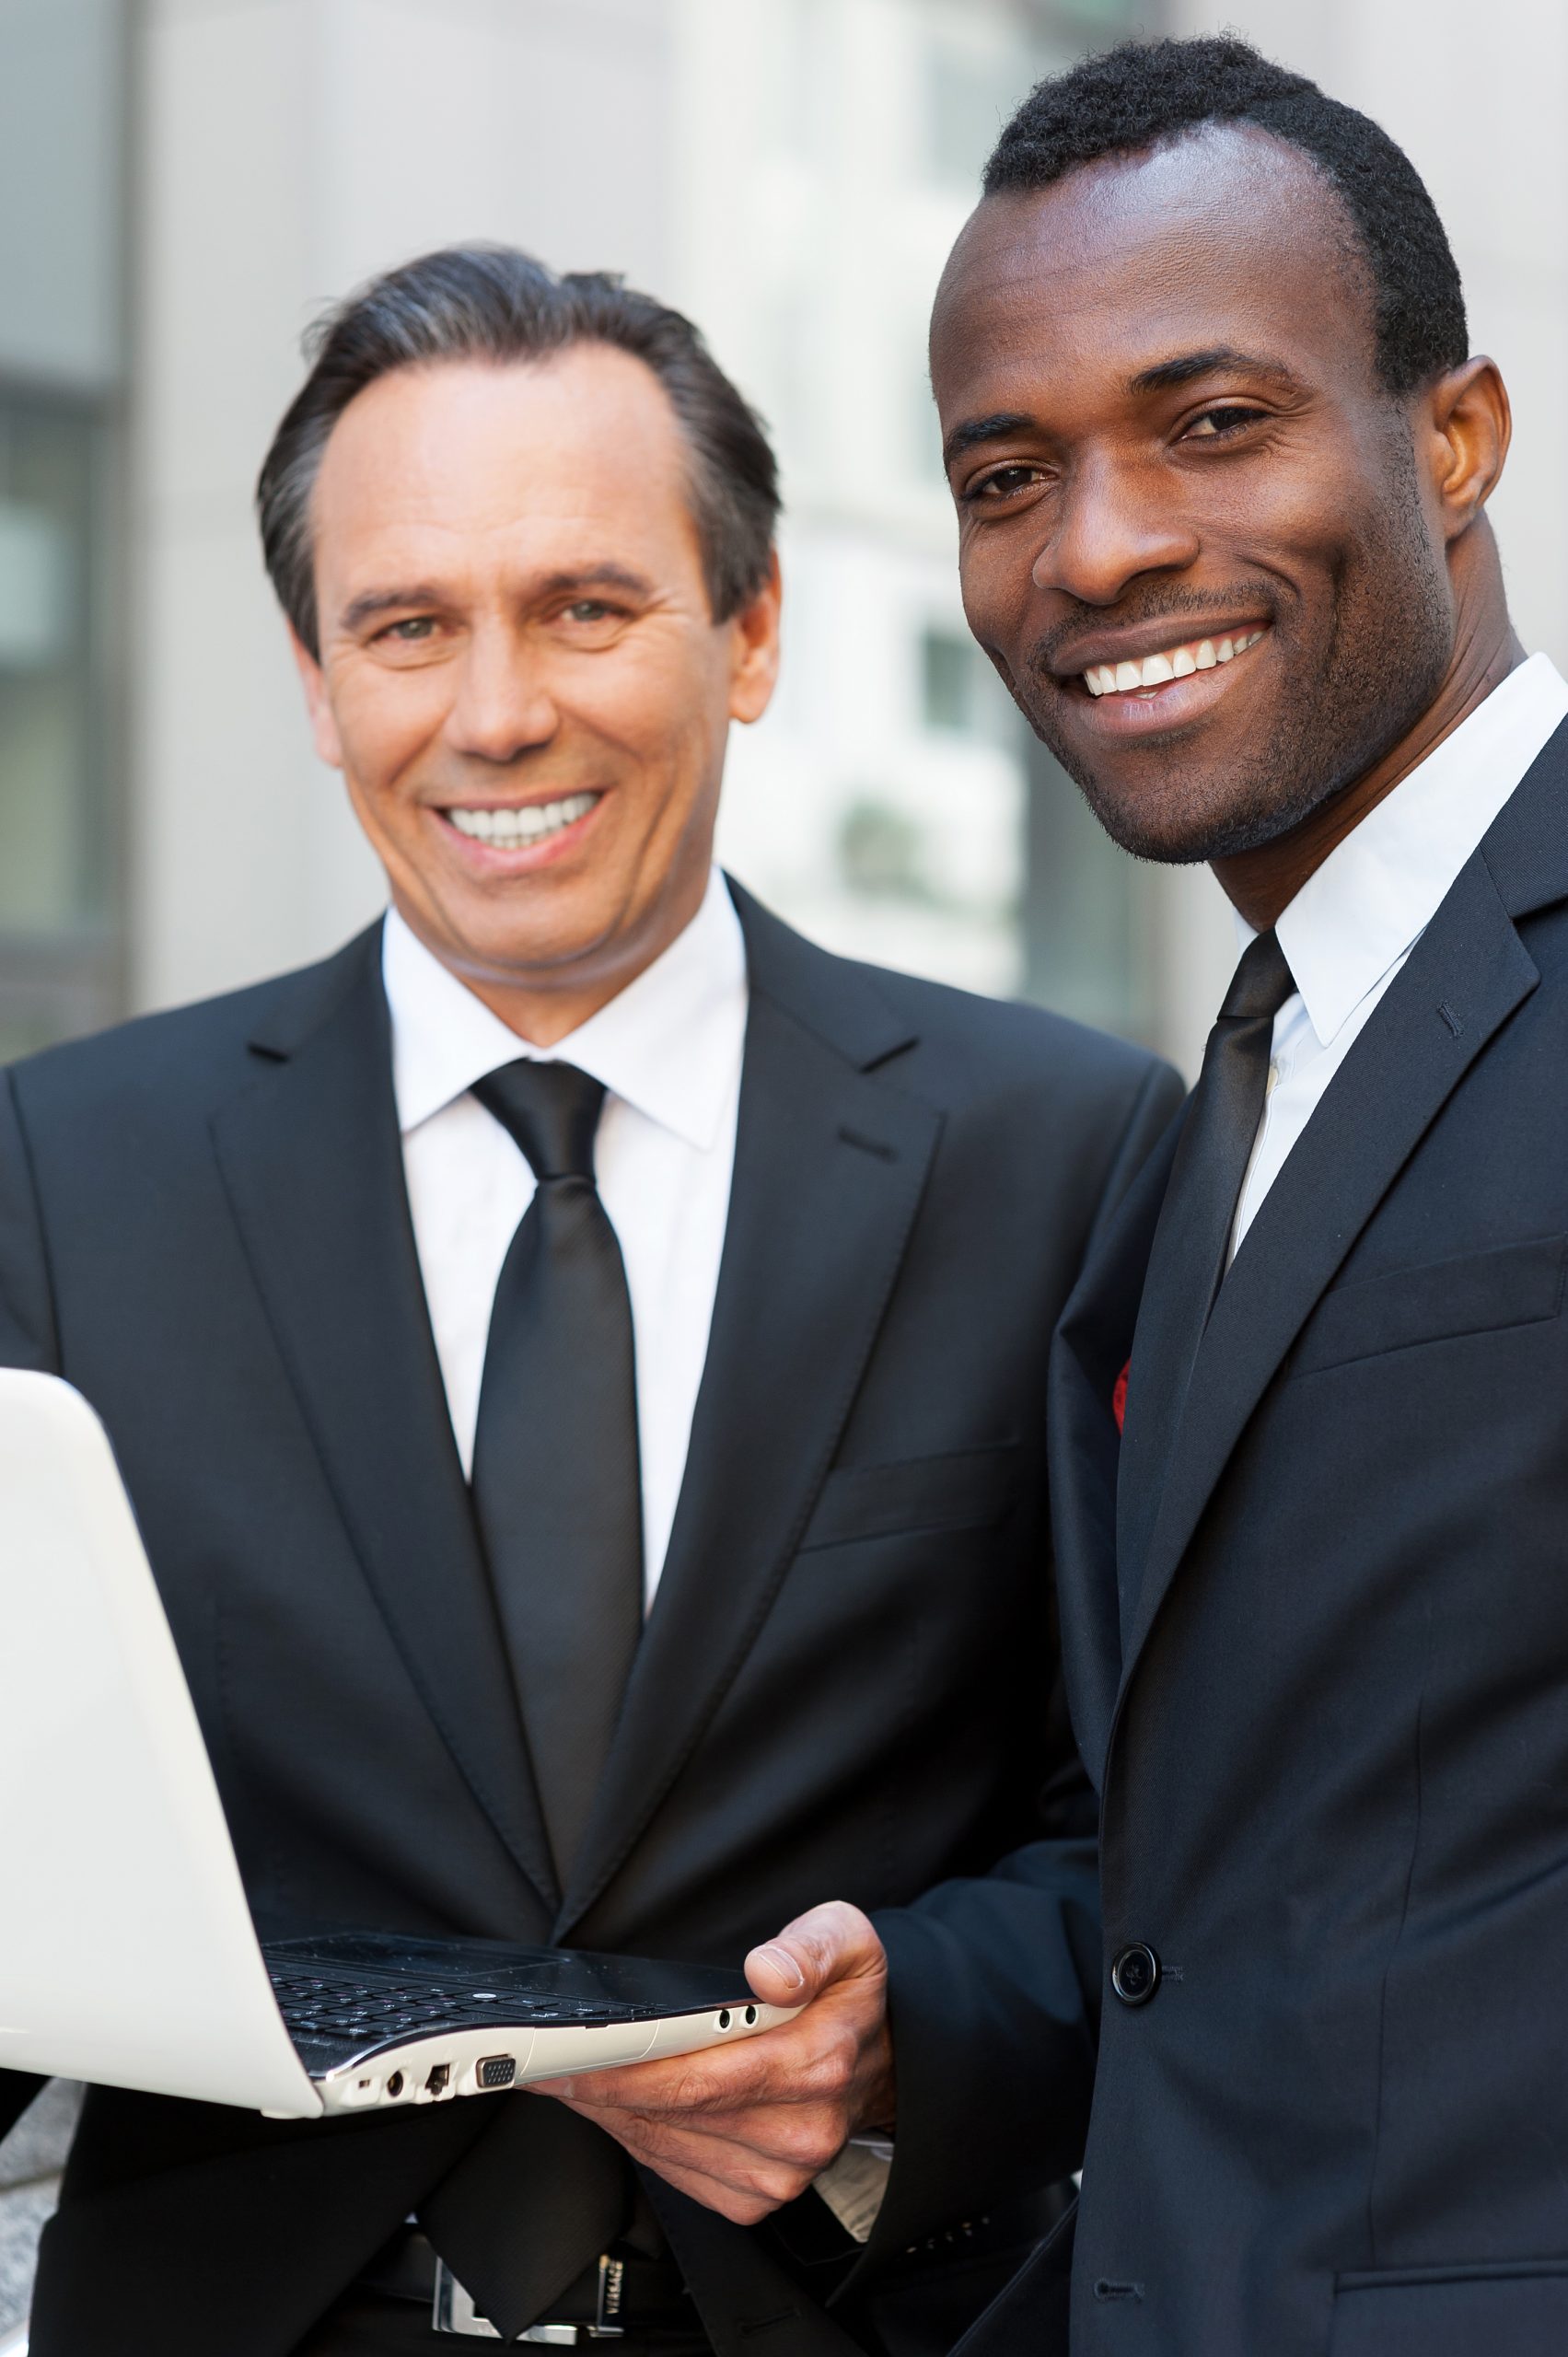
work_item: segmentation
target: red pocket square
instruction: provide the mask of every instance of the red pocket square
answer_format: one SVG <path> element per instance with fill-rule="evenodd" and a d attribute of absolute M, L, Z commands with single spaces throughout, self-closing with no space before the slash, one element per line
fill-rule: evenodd
<path fill-rule="evenodd" d="M 1117 1379 L 1112 1395 L 1112 1408 L 1119 1433 L 1124 1432 L 1127 1392 L 1131 1360 L 1124 1364 Z"/>

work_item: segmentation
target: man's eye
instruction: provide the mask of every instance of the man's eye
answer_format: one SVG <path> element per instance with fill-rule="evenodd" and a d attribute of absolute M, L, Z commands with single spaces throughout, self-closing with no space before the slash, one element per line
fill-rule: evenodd
<path fill-rule="evenodd" d="M 1038 469 L 1020 463 L 1001 467 L 978 481 L 964 496 L 972 501 L 1002 499 L 1040 481 Z"/>
<path fill-rule="evenodd" d="M 1219 404 L 1202 413 L 1187 430 L 1186 438 L 1223 438 L 1237 432 L 1265 415 L 1261 410 L 1238 404 Z"/>
<path fill-rule="evenodd" d="M 403 643 L 419 643 L 427 639 L 434 633 L 436 623 L 433 617 L 411 617 L 392 624 L 382 633 L 384 637 Z"/>
<path fill-rule="evenodd" d="M 615 610 L 603 601 L 592 599 L 581 599 L 575 602 L 565 610 L 568 618 L 574 621 L 587 623 L 597 622 L 609 617 Z"/>

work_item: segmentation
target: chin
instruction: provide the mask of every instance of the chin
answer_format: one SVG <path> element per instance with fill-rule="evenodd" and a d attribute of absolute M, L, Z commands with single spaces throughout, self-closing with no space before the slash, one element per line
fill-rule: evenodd
<path fill-rule="evenodd" d="M 1331 784 L 1317 783 L 1282 793 L 1277 778 L 1250 775 L 1195 779 L 1186 774 L 1175 789 L 1113 782 L 1082 770 L 1074 778 L 1095 816 L 1110 838 L 1132 857 L 1160 865 L 1202 865 L 1254 851 L 1293 831 L 1333 790 Z M 1170 772 L 1180 776 L 1179 756 L 1172 755 Z"/>

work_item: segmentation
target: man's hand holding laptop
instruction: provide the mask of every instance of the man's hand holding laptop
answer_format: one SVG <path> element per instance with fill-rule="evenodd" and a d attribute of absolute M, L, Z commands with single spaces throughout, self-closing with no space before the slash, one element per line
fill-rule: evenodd
<path fill-rule="evenodd" d="M 552 2096 L 584 2115 L 678 2189 L 739 2223 L 751 2225 L 806 2191 L 837 2156 L 850 2137 L 865 2129 L 892 2129 L 896 2084 L 886 2002 L 887 1961 L 881 1942 L 866 1915 L 846 1902 L 830 1902 L 796 1918 L 776 1938 L 751 1950 L 745 1962 L 748 1980 L 764 2003 L 804 2008 L 796 2019 L 744 2044 L 538 2084 L 533 2091 Z"/>

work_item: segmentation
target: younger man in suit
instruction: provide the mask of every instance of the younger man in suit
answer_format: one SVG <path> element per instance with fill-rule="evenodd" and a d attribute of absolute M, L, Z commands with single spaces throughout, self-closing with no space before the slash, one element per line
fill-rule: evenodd
<path fill-rule="evenodd" d="M 1072 2227 L 1039 2255 L 970 2346 L 1081 2357 L 1545 2357 L 1568 2346 L 1568 2219 L 1560 2154 L 1568 2043 L 1555 1961 L 1568 1952 L 1568 685 L 1515 635 L 1486 506 L 1508 447 L 1509 407 L 1495 365 L 1469 354 L 1460 285 L 1441 223 L 1410 163 L 1376 125 L 1232 40 L 1121 48 L 1035 91 L 1004 134 L 938 294 L 932 348 L 972 626 L 1114 837 L 1142 857 L 1213 863 L 1246 945 L 1186 1116 L 1127 1200 L 1065 1318 L 1052 1368 L 1051 1448 L 1065 1670 L 1082 1759 L 1100 1790 L 1104 1944 L 1088 2010 L 1104 2007 L 1069 2296 Z"/>
<path fill-rule="evenodd" d="M 354 1924 L 736 1960 L 805 2014 L 751 2049 L 507 2098 L 305 2130 L 107 2089 L 92 2092 L 39 2275 L 32 2357 L 379 2357 L 431 2347 L 435 2268 L 451 2269 L 499 2337 L 589 2338 L 606 2268 L 618 2270 L 622 2357 L 849 2347 L 823 2303 L 890 2351 L 943 2347 L 981 2305 L 1067 2164 L 1035 2133 L 1044 2097 L 1086 2071 L 1078 1983 L 1094 1883 L 1071 1744 L 1040 1709 L 1054 1680 L 1042 1438 L 1047 1340 L 1086 1247 L 1169 1114 L 1174 1079 L 1145 1055 L 1056 1021 L 824 956 L 714 871 L 711 845 L 728 727 L 766 706 L 777 659 L 774 465 L 761 428 L 682 318 L 600 277 L 557 280 L 521 254 L 483 249 L 430 255 L 356 296 L 331 320 L 261 474 L 261 523 L 317 733 L 388 873 L 389 917 L 323 966 L 45 1056 L 0 1077 L 0 1358 L 62 1373 L 103 1413 L 137 1508 L 213 1756 L 256 1915 L 270 1931 Z M 1082 1902 L 1064 1933 L 1023 1887 L 998 1913 L 1032 1960 L 1040 2061 L 1020 2073 L 981 1985 L 953 1991 L 940 1881 L 981 1869 L 1040 1827 L 1062 1835 Z M 865 2250 L 841 2220 L 878 2208 L 861 2130 L 896 2135 L 894 2169 Z"/>

